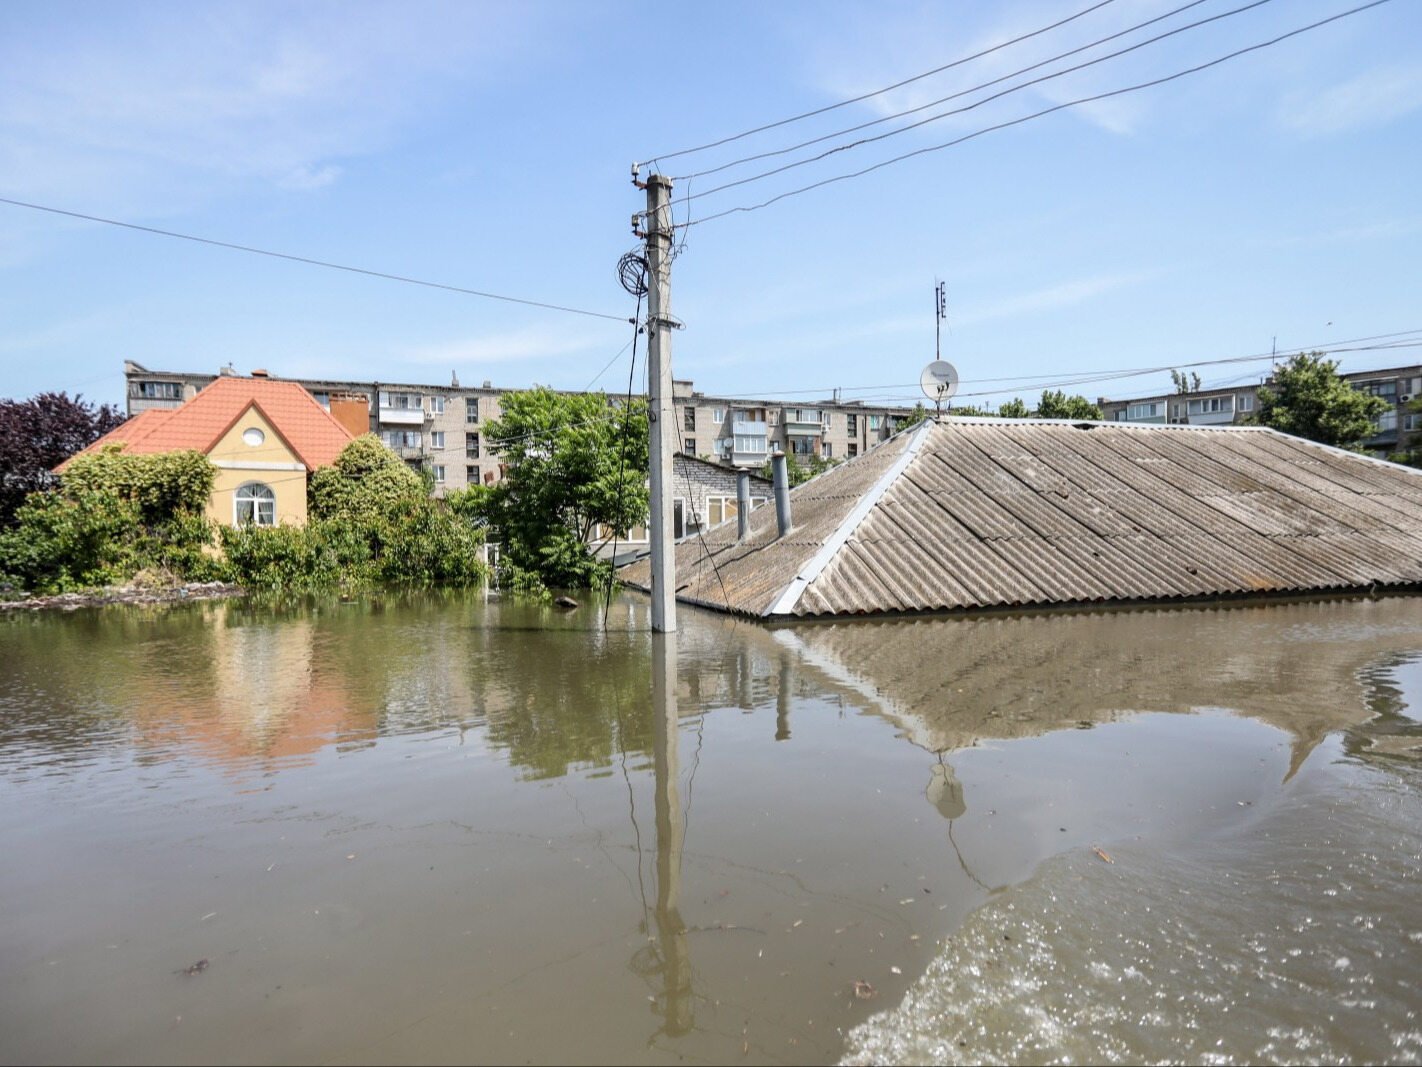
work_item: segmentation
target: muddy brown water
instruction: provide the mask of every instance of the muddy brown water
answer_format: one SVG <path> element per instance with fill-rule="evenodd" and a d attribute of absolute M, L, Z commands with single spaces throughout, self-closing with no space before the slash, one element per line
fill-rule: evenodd
<path fill-rule="evenodd" d="M 389 597 L 275 609 L 233 601 L 165 609 L 113 608 L 0 620 L 0 1054 L 3 1062 L 786 1062 L 1119 1060 L 1414 1062 L 1421 1057 L 1422 871 L 1422 600 L 1408 598 L 1190 610 L 762 628 L 685 610 L 675 639 L 653 638 L 640 598 L 616 599 L 605 630 L 591 605 L 573 612 L 473 595 Z"/>

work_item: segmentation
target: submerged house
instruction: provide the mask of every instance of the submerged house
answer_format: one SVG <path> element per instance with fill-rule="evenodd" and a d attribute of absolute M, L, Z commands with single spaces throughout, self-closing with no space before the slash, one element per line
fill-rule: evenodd
<path fill-rule="evenodd" d="M 781 533 L 773 509 L 757 510 L 742 541 L 733 522 L 707 531 L 705 543 L 677 547 L 677 596 L 684 602 L 761 618 L 866 615 L 1075 605 L 1180 601 L 1417 587 L 1422 584 L 1422 472 L 1256 427 L 1207 427 L 948 417 L 922 424 L 791 491 L 791 526 Z M 646 560 L 622 569 L 622 580 L 645 589 L 651 580 Z"/>
<path fill-rule="evenodd" d="M 299 383 L 260 377 L 220 376 L 177 408 L 144 410 L 83 450 L 80 454 L 116 447 L 140 455 L 193 449 L 207 456 L 218 470 L 206 511 L 209 518 L 226 526 L 250 523 L 261 526 L 306 523 L 307 476 L 318 467 L 330 465 L 356 435 L 327 411 Z"/>

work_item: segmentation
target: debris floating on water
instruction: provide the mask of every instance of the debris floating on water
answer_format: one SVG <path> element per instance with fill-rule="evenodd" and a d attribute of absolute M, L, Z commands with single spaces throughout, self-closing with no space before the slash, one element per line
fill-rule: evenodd
<path fill-rule="evenodd" d="M 1093 846 L 1092 850 L 1098 858 L 1109 864 L 1114 864 L 1114 861 L 1108 853 L 1098 846 Z"/>

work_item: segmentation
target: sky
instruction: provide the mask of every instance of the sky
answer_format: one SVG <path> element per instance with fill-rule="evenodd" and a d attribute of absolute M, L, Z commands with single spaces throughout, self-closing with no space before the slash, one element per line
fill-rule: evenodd
<path fill-rule="evenodd" d="M 959 369 L 963 403 L 995 403 L 1060 381 L 1089 396 L 1130 397 L 1169 389 L 1164 371 L 1082 383 L 1093 374 L 1332 346 L 1353 338 L 1416 331 L 1418 347 L 1337 354 L 1345 370 L 1422 363 L 1422 2 L 1395 0 L 1168 83 L 1061 110 L 927 152 L 992 125 L 1187 69 L 1357 6 L 1365 0 L 1269 0 L 1229 16 L 1244 0 L 1164 0 L 1111 0 L 1061 26 L 878 95 L 832 107 L 1080 14 L 1098 0 L 976 2 L 468 3 L 8 3 L 0 5 L 0 198 L 590 312 L 563 312 L 300 264 L 0 203 L 0 397 L 63 389 L 96 401 L 121 401 L 125 358 L 159 370 L 266 369 L 281 376 L 494 386 L 627 389 L 635 301 L 618 284 L 617 259 L 638 245 L 629 224 L 646 199 L 631 183 L 631 163 L 672 176 L 679 249 L 672 271 L 673 372 L 707 394 L 914 401 L 921 368 L 935 356 L 934 284 L 947 285 L 941 354 Z M 924 125 L 716 193 L 714 187 L 936 115 Z M 750 211 L 712 216 L 915 151 L 911 158 Z M 1200 368 L 1205 384 L 1259 381 L 1268 361 Z M 1217 14 L 1225 17 L 1034 85 L 1026 83 Z M 825 107 L 830 110 L 695 154 L 670 154 Z M 783 152 L 705 176 L 698 172 L 767 152 Z"/>

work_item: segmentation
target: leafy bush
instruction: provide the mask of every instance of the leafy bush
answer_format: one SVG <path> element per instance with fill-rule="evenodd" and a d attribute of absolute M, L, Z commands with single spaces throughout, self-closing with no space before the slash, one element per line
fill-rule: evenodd
<path fill-rule="evenodd" d="M 121 581 L 143 565 L 134 543 L 140 528 L 137 506 L 110 491 L 95 491 L 71 496 L 54 490 L 31 493 L 15 514 L 15 526 L 0 533 L 0 574 L 26 589 L 39 592 L 63 592 Z"/>
<path fill-rule="evenodd" d="M 110 492 L 131 501 L 138 507 L 140 520 L 150 526 L 166 523 L 181 513 L 202 513 L 207 506 L 217 470 L 203 454 L 190 450 L 151 454 L 128 454 L 113 447 L 74 457 L 62 474 L 62 486 L 71 496 L 95 492 Z"/>
<path fill-rule="evenodd" d="M 365 434 L 348 444 L 332 466 L 319 469 L 311 475 L 308 486 L 309 513 L 312 519 L 327 519 L 342 515 L 359 520 L 373 520 L 398 501 L 427 499 L 429 495 L 421 478 L 373 434 Z"/>

